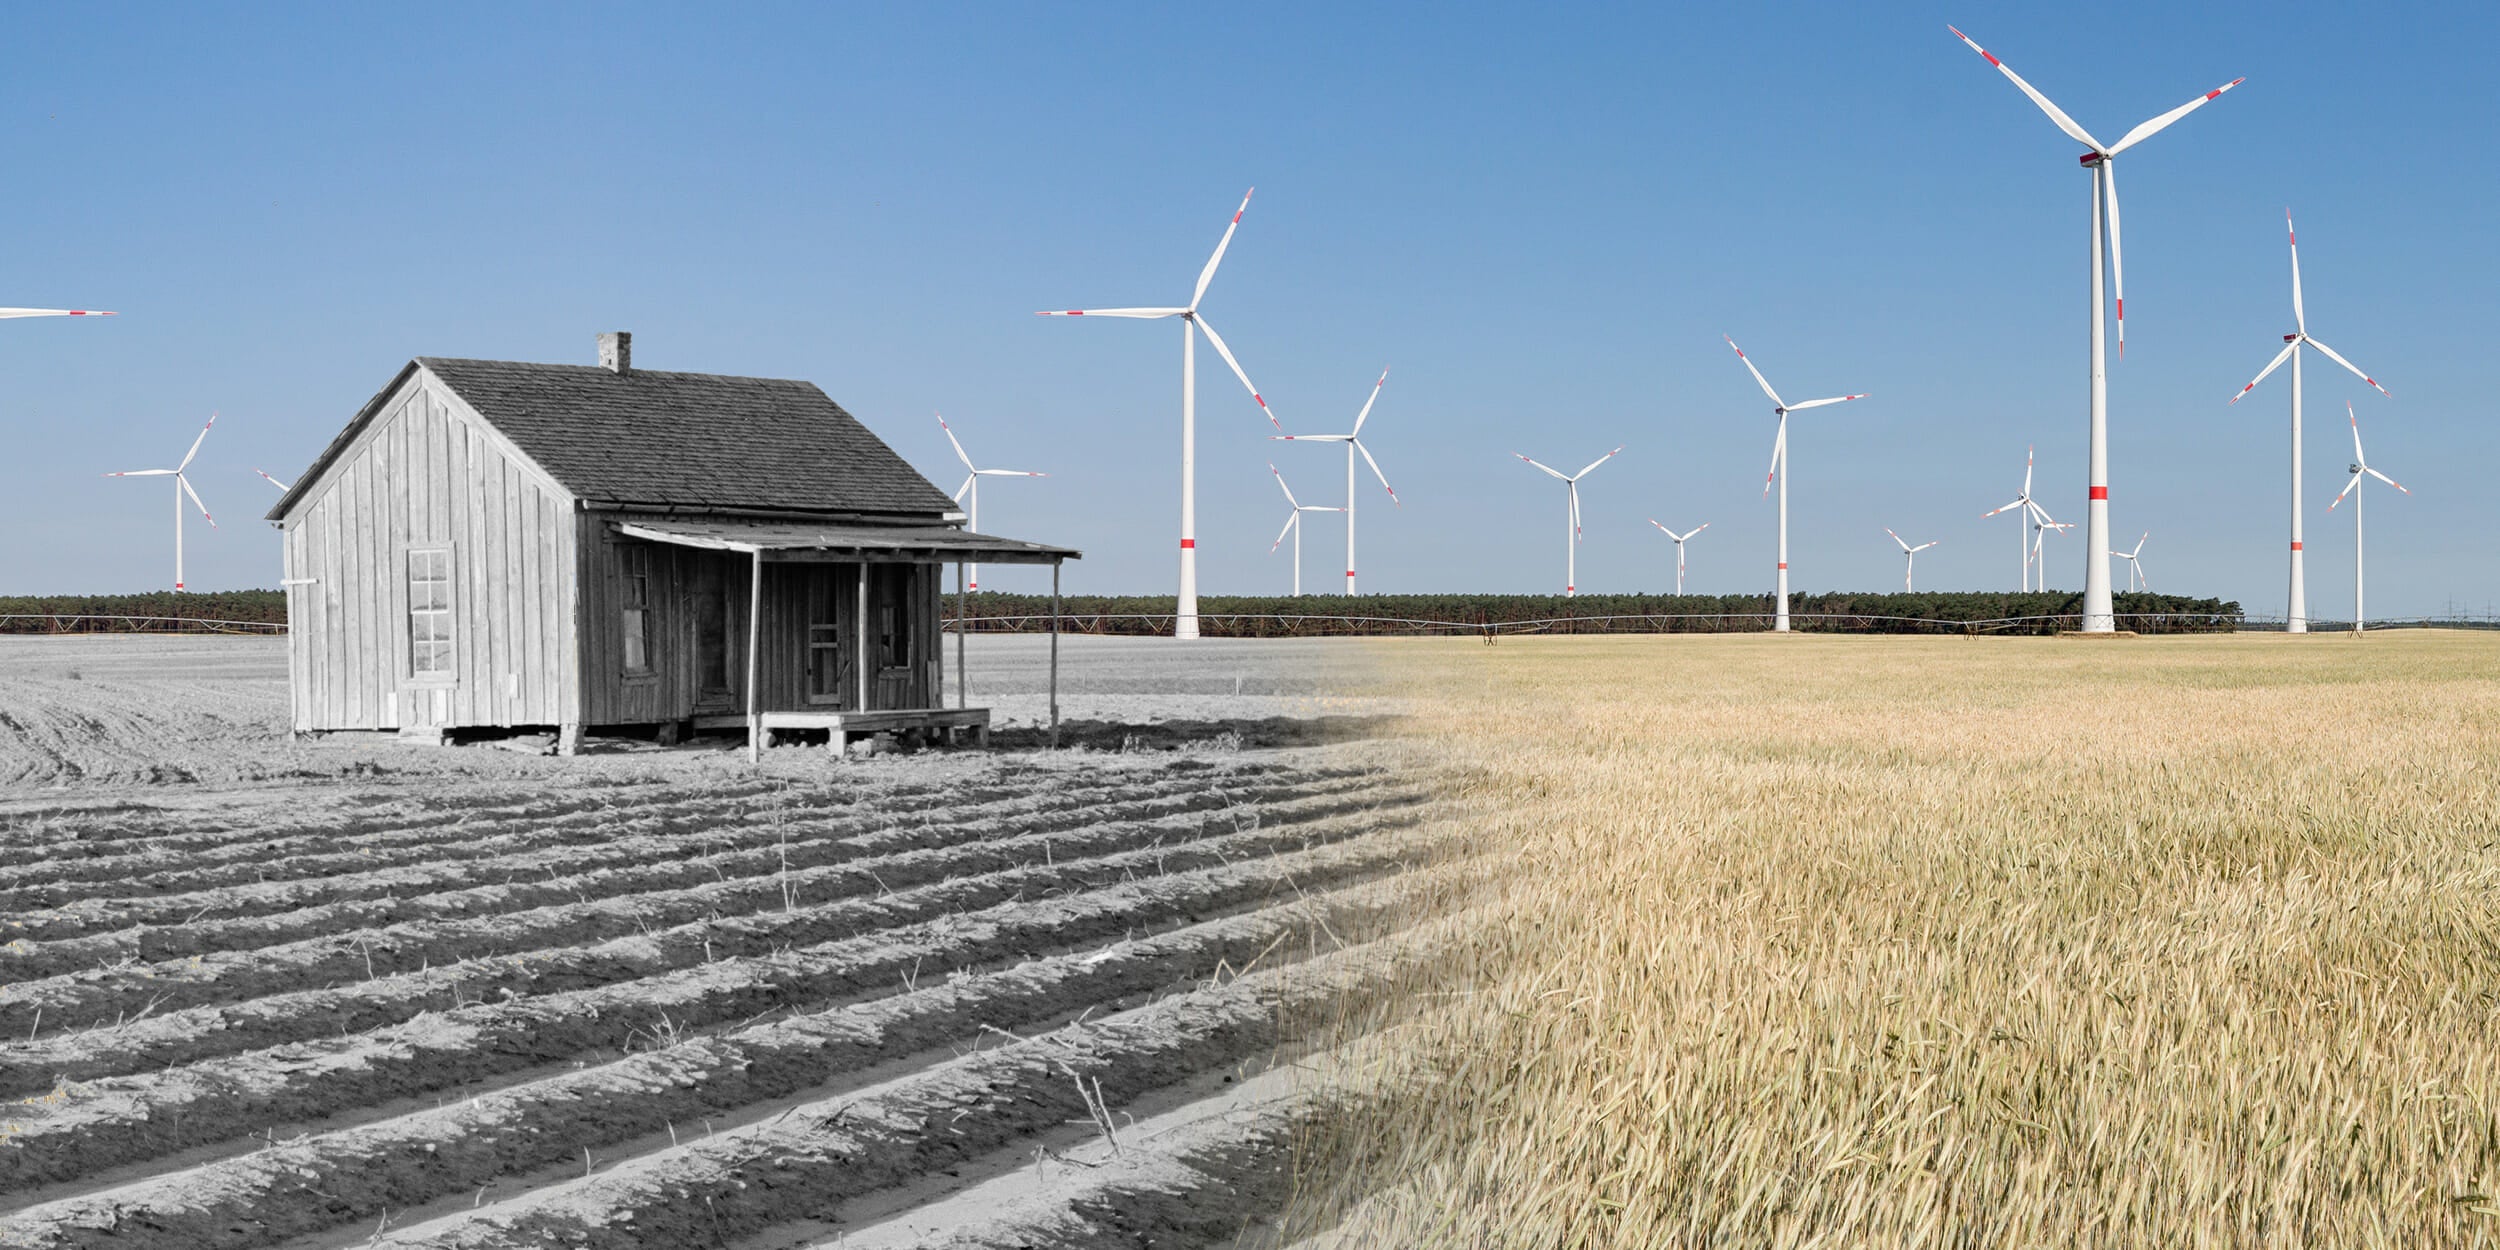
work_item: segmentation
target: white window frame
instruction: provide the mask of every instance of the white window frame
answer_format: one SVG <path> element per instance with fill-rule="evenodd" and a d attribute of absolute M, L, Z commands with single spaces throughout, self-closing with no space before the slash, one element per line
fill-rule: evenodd
<path fill-rule="evenodd" d="M 453 548 L 446 545 L 411 547 L 407 553 L 407 590 L 408 677 L 413 683 L 450 684 L 457 682 L 457 643 L 454 593 L 456 572 Z M 439 559 L 438 576 L 420 576 L 421 563 Z M 439 587 L 438 594 L 423 594 L 424 587 Z"/>

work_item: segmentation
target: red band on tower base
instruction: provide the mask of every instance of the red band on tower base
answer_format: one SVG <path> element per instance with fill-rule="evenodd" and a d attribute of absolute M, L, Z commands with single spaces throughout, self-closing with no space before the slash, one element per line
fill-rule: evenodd
<path fill-rule="evenodd" d="M 1784 562 L 1779 562 L 1777 566 L 1778 569 L 1783 571 L 1787 570 L 1789 566 Z"/>
<path fill-rule="evenodd" d="M 1194 549 L 1195 544 L 1194 539 L 1188 538 L 1180 539 L 1180 546 L 1184 549 Z"/>
<path fill-rule="evenodd" d="M 2290 549 L 2295 552 L 2303 550 L 2303 543 L 2299 541 L 2292 541 L 2290 545 Z"/>
<path fill-rule="evenodd" d="M 2089 499 L 2097 501 L 2106 501 L 2109 497 L 2107 486 L 2092 486 L 2089 492 Z"/>

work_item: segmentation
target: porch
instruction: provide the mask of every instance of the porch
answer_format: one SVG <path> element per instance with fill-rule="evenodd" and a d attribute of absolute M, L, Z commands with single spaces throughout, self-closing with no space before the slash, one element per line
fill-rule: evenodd
<path fill-rule="evenodd" d="M 959 634 L 955 653 L 958 707 L 942 707 L 938 570 L 955 563 L 960 598 L 965 563 L 1051 565 L 1054 605 L 1058 599 L 1061 565 L 1078 551 L 972 533 L 952 526 L 832 524 L 708 517 L 624 520 L 614 526 L 619 537 L 744 557 L 748 566 L 743 681 L 735 683 L 743 707 L 707 709 L 693 718 L 697 728 L 745 728 L 752 762 L 777 732 L 823 730 L 837 753 L 853 735 L 889 732 L 987 740 L 990 710 L 964 704 L 966 652 Z M 1057 638 L 1051 638 L 1049 718 L 1053 742 L 1057 734 Z"/>

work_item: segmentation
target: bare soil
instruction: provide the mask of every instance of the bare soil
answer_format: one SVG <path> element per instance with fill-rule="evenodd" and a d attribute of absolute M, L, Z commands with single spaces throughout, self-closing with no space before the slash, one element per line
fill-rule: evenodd
<path fill-rule="evenodd" d="M 997 748 L 833 760 L 822 749 L 780 748 L 750 767 L 736 743 L 599 741 L 578 758 L 403 745 L 378 734 L 286 743 L 281 644 L 257 639 L 0 639 L 0 1246 L 162 1247 L 834 1245 L 1255 1245 L 1274 1218 L 1294 1126 L 1345 1093 L 1299 1088 L 1289 1057 L 1315 1042 L 1297 1021 L 1339 1018 L 1431 947 L 1405 927 L 1449 848 L 1429 795 L 1403 780 L 1402 746 L 1375 737 L 1398 709 L 1362 693 L 1362 654 L 1349 645 L 1068 640 L 1053 751 L 1042 639 L 974 640 L 972 695 L 998 711 Z"/>

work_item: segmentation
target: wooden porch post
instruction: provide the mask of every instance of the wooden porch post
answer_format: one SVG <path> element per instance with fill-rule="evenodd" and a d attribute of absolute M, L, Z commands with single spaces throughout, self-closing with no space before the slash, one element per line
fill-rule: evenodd
<path fill-rule="evenodd" d="M 1060 591 L 1060 576 L 1064 561 L 1053 559 L 1052 615 L 1050 624 L 1049 703 L 1050 733 L 1051 748 L 1056 749 L 1059 744 L 1059 706 L 1057 700 L 1058 678 L 1059 622 L 1061 604 Z"/>
<path fill-rule="evenodd" d="M 855 647 L 857 657 L 855 665 L 856 710 L 868 712 L 870 699 L 869 652 L 869 571 L 871 567 L 864 558 L 858 566 L 857 612 L 856 616 Z"/>
<path fill-rule="evenodd" d="M 752 553 L 752 572 L 750 594 L 749 646 L 746 661 L 745 701 L 749 736 L 748 752 L 751 764 L 759 762 L 762 745 L 762 731 L 758 709 L 762 560 L 762 549 L 757 547 Z"/>
<path fill-rule="evenodd" d="M 968 627 L 968 589 L 966 585 L 966 565 L 959 560 L 956 567 L 958 580 L 957 661 L 958 708 L 968 707 L 968 688 L 966 680 L 966 634 Z"/>

